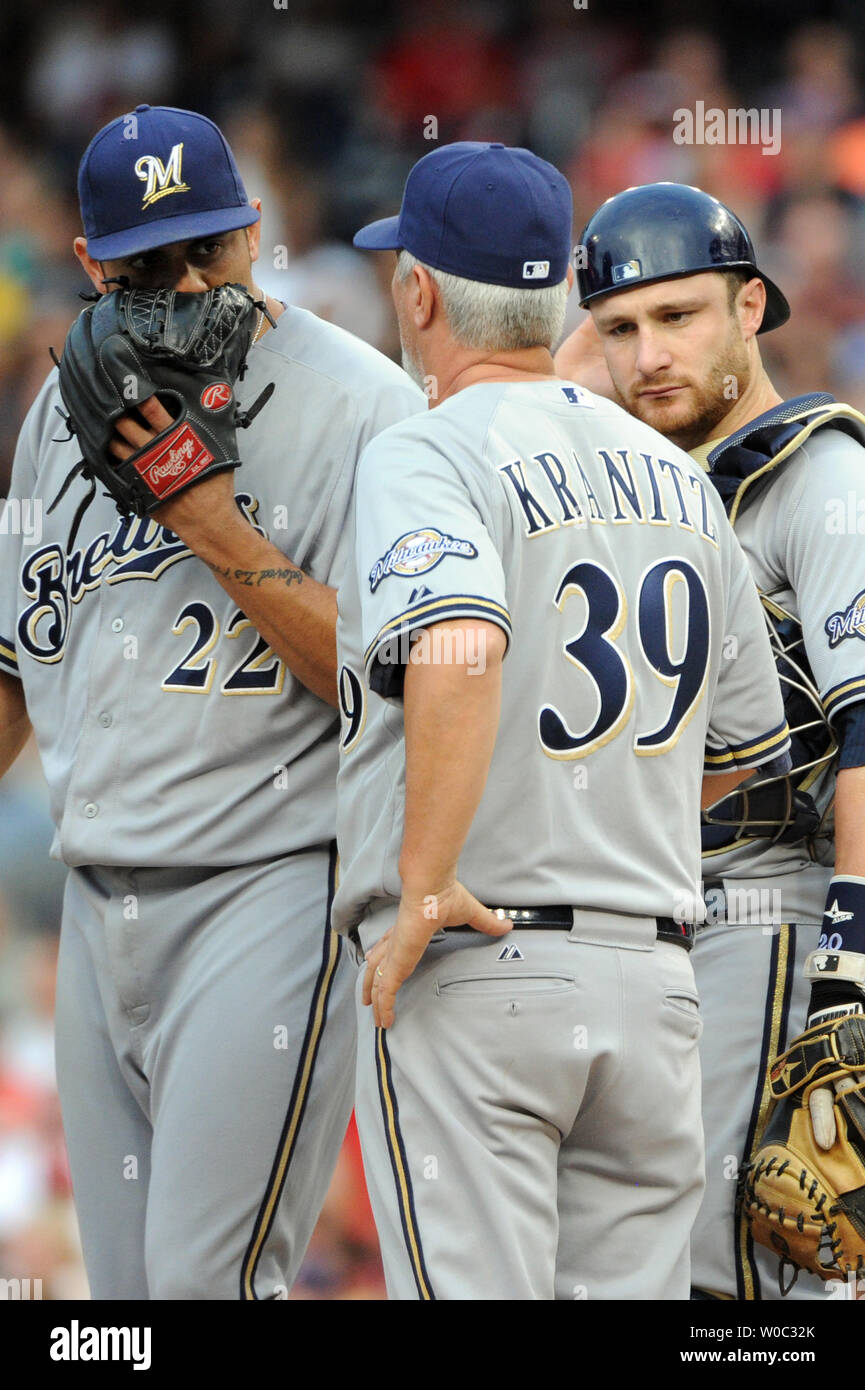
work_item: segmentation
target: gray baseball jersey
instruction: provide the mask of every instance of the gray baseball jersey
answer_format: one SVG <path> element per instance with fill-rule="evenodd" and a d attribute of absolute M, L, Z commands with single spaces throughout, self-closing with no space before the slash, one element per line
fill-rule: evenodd
<path fill-rule="evenodd" d="M 357 479 L 355 559 L 340 590 L 338 636 L 343 723 L 338 816 L 341 877 L 334 924 L 344 932 L 383 900 L 400 896 L 397 864 L 402 834 L 400 685 L 411 633 L 447 618 L 480 617 L 500 625 L 509 636 L 500 730 L 487 784 L 460 861 L 460 874 L 470 890 L 489 905 L 569 903 L 621 912 L 699 916 L 699 781 L 694 768 L 712 771 L 770 763 L 785 752 L 788 734 L 754 585 L 716 493 L 693 462 L 618 408 L 576 387 L 550 382 L 474 385 L 434 410 L 385 431 L 365 453 Z"/>
<path fill-rule="evenodd" d="M 719 500 L 692 461 L 619 409 L 570 384 L 551 382 L 472 385 L 424 416 L 391 427 L 366 449 L 357 473 L 354 557 L 339 592 L 338 650 L 343 721 L 337 812 L 342 871 L 333 920 L 343 933 L 355 927 L 366 950 L 395 920 L 404 811 L 404 748 L 400 693 L 407 663 L 484 656 L 433 645 L 448 618 L 485 618 L 507 633 L 500 725 L 486 785 L 457 869 L 465 886 L 490 906 L 572 906 L 564 930 L 515 930 L 505 941 L 439 932 L 398 999 L 394 1027 L 376 1035 L 368 1009 L 360 1008 L 357 1115 L 390 1294 L 397 1298 L 687 1298 L 688 1242 L 703 1186 L 697 1045 L 701 1024 L 690 962 L 681 947 L 657 939 L 658 917 L 697 914 L 700 788 L 704 767 L 750 766 L 783 757 L 788 733 L 756 591 Z"/>
<path fill-rule="evenodd" d="M 87 510 L 72 553 L 66 544 L 80 492 L 74 485 L 50 517 L 46 510 L 78 456 L 76 442 L 63 442 L 55 373 L 51 375 L 24 424 L 14 467 L 11 515 L 42 519 L 39 527 L 0 529 L 0 667 L 20 679 L 42 756 L 56 828 L 54 852 L 70 865 L 58 976 L 58 1077 L 84 1251 L 94 1298 L 286 1298 L 328 1185 L 353 1102 L 353 972 L 328 922 L 333 889 L 338 714 L 296 680 L 201 561 L 155 520 L 122 520 L 102 495 Z M 238 504 L 249 519 L 314 580 L 336 586 L 345 560 L 348 510 L 357 456 L 378 430 L 424 407 L 424 397 L 398 368 L 356 338 L 291 307 L 253 350 L 239 396 L 246 405 L 272 380 L 273 398 L 239 441 L 244 464 L 234 477 Z"/>
<path fill-rule="evenodd" d="M 817 948 L 834 854 L 831 814 L 836 764 L 823 766 L 808 785 L 825 833 L 792 844 L 745 838 L 704 855 L 703 872 L 710 912 L 720 919 L 698 936 L 693 959 L 706 1024 L 701 1045 L 708 1187 L 691 1237 L 694 1285 L 731 1298 L 780 1299 L 777 1257 L 754 1244 L 734 1201 L 740 1164 L 758 1142 L 769 1112 L 766 1064 L 806 1027 L 810 987 L 803 975 L 804 959 Z M 743 493 L 734 524 L 759 590 L 800 624 L 805 656 L 830 723 L 845 707 L 865 698 L 864 624 L 865 564 L 856 501 L 861 492 L 865 455 L 861 444 L 838 428 L 822 427 Z M 818 1278 L 801 1274 L 789 1298 L 823 1299 L 826 1290 Z M 795 401 L 778 409 L 782 427 L 789 431 Z M 794 738 L 797 766 L 803 749 Z"/>
<path fill-rule="evenodd" d="M 770 474 L 758 484 L 735 520 L 735 532 L 748 558 L 757 587 L 801 625 L 805 652 L 829 722 L 848 705 L 865 699 L 865 571 L 861 536 L 848 518 L 849 500 L 861 491 L 865 456 L 861 445 L 839 430 L 821 429 L 786 461 L 777 477 Z M 812 863 L 814 854 L 824 867 L 833 865 L 832 834 L 816 838 L 811 851 L 801 845 L 772 844 L 766 840 L 744 840 L 704 857 L 706 877 L 755 878 L 794 873 Z M 818 888 L 804 900 L 787 900 L 784 917 L 820 923 L 824 902 L 820 892 L 826 877 L 818 872 L 813 875 Z M 808 789 L 822 817 L 826 815 L 834 795 L 834 766 L 822 769 Z M 800 895 L 808 892 L 797 873 L 796 878 Z"/>
<path fill-rule="evenodd" d="M 76 442 L 52 442 L 65 433 L 54 407 L 62 405 L 53 372 L 25 421 L 15 461 L 10 497 L 25 518 L 39 508 L 45 532 L 39 537 L 0 531 L 0 668 L 20 677 L 43 760 L 57 832 L 54 852 L 69 865 L 216 866 L 256 861 L 326 842 L 334 835 L 337 714 L 294 678 L 203 564 L 171 533 L 151 519 L 120 519 L 110 501 L 97 494 L 71 554 L 64 544 L 84 485 L 73 486 L 51 518 L 45 513 L 79 455 Z M 238 505 L 253 523 L 316 581 L 337 585 L 346 546 L 346 519 L 357 456 L 377 431 L 425 405 L 424 398 L 400 369 L 365 344 L 302 310 L 290 307 L 251 354 L 248 374 L 237 390 L 241 404 L 249 404 L 270 380 L 276 383 L 275 395 L 238 443 L 247 464 L 235 474 Z"/>

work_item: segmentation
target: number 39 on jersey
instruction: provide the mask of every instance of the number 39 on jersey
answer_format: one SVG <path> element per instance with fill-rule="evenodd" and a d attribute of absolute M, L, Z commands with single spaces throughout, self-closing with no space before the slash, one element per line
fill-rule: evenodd
<path fill-rule="evenodd" d="M 590 684 L 597 714 L 587 728 L 575 732 L 563 712 L 551 703 L 542 706 L 537 729 L 544 753 L 555 759 L 581 758 L 600 749 L 622 732 L 632 716 L 634 701 L 634 676 L 620 641 L 628 623 L 627 599 L 620 582 L 600 563 L 584 560 L 569 567 L 558 584 L 553 603 L 564 616 L 573 595 L 582 594 L 586 616 L 581 631 L 563 643 L 563 655 Z M 643 757 L 663 753 L 673 747 L 705 694 L 710 652 L 710 623 L 708 598 L 702 577 L 690 562 L 670 556 L 655 563 L 644 572 L 639 583 L 633 625 L 639 649 L 649 671 L 671 691 L 666 715 L 656 728 L 637 728 L 633 742 L 634 752 Z"/>

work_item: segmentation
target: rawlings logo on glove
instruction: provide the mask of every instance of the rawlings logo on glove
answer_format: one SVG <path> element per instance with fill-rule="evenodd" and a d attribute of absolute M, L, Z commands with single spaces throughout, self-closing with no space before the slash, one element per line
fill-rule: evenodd
<path fill-rule="evenodd" d="M 84 309 L 70 329 L 59 364 L 59 383 L 69 429 L 77 439 L 83 455 L 49 509 L 53 511 L 78 473 L 91 481 L 90 491 L 76 512 L 68 543 L 71 548 L 83 512 L 95 495 L 97 479 L 115 501 L 121 515 L 147 516 L 166 500 L 211 475 L 240 466 L 235 430 L 248 427 L 274 390 L 269 384 L 246 412 L 238 409 L 232 386 L 243 377 L 259 311 L 270 317 L 264 305 L 254 300 L 244 286 L 229 284 L 201 293 L 120 289 L 105 295 Z M 151 443 L 120 461 L 109 450 L 117 419 L 155 395 L 174 419 Z"/>

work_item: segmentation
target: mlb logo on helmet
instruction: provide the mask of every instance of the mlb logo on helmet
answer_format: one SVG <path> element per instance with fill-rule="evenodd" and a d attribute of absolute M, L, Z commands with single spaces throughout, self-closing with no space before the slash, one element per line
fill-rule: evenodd
<path fill-rule="evenodd" d="M 611 278 L 613 283 L 616 284 L 640 277 L 642 273 L 642 268 L 639 260 L 634 259 L 627 262 L 613 266 Z"/>
<path fill-rule="evenodd" d="M 116 118 L 96 134 L 82 157 L 78 178 L 79 197 L 88 251 L 96 259 L 104 261 L 128 257 L 170 243 L 196 240 L 249 226 L 258 221 L 260 213 L 250 205 L 229 145 L 214 123 L 197 113 L 174 108 L 142 105 L 135 109 L 135 124 L 131 127 L 129 115 Z"/>

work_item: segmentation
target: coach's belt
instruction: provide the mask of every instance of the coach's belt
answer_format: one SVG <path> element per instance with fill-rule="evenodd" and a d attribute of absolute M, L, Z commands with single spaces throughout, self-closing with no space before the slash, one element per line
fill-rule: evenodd
<path fill-rule="evenodd" d="M 552 906 L 548 907 L 524 908 L 496 907 L 491 909 L 503 918 L 511 919 L 515 928 L 523 930 L 572 930 L 574 925 L 574 914 L 571 906 Z M 688 951 L 692 947 L 695 935 L 695 925 L 679 923 L 670 918 L 655 917 L 658 940 L 673 941 Z M 467 932 L 476 930 L 467 924 L 449 927 L 448 931 Z"/>

